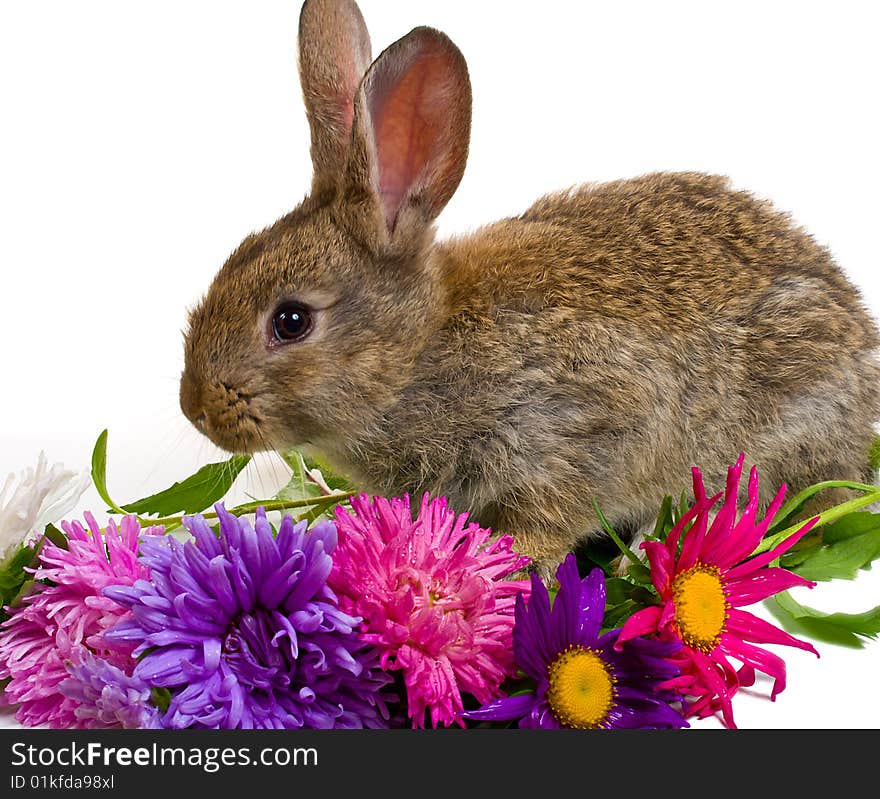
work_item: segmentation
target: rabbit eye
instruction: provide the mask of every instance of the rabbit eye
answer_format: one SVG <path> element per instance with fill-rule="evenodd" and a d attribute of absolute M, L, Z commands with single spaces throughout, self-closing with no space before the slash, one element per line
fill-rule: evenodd
<path fill-rule="evenodd" d="M 312 331 L 312 313 L 306 306 L 296 302 L 286 302 L 277 308 L 271 320 L 272 332 L 275 342 L 284 344 L 302 340 Z"/>

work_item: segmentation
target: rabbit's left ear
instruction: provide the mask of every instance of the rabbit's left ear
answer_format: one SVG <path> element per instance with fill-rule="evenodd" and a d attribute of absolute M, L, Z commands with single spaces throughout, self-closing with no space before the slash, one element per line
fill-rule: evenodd
<path fill-rule="evenodd" d="M 299 62 L 301 83 L 311 132 L 311 153 L 314 167 L 313 194 L 337 185 L 346 162 L 352 130 L 354 97 L 372 60 L 370 38 L 359 8 L 354 0 L 306 0 L 301 11 L 299 31 Z"/>
<path fill-rule="evenodd" d="M 437 217 L 454 194 L 463 176 L 469 148 L 471 121 L 471 87 L 465 59 L 453 42 L 441 32 L 428 28 L 417 28 L 391 46 L 378 57 L 365 76 L 355 99 L 353 132 L 346 177 L 346 189 L 356 197 L 362 191 L 372 196 L 384 220 L 387 235 L 392 234 L 403 214 L 415 212 L 425 224 Z"/>

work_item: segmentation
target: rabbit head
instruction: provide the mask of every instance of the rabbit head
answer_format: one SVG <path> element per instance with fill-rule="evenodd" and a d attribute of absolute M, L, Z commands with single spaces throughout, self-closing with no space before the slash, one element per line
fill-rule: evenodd
<path fill-rule="evenodd" d="M 222 267 L 206 295 L 190 315 L 180 396 L 183 413 L 213 442 L 229 451 L 244 452 L 317 444 L 369 424 L 394 398 L 421 348 L 444 319 L 444 298 L 439 286 L 440 258 L 433 249 L 433 221 L 447 203 L 463 177 L 469 143 L 471 98 L 467 68 L 461 53 L 443 33 L 418 27 L 371 62 L 370 40 L 358 7 L 350 0 L 307 0 L 301 14 L 299 36 L 300 73 L 310 130 L 313 173 L 311 193 L 297 209 L 243 242 Z"/>

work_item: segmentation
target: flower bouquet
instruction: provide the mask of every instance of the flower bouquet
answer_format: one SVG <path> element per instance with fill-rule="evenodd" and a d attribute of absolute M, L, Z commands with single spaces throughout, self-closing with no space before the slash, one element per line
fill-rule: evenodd
<path fill-rule="evenodd" d="M 187 479 L 146 498 L 118 505 L 107 490 L 107 431 L 95 443 L 90 474 L 81 477 L 41 458 L 36 468 L 8 479 L 0 495 L 0 686 L 20 725 L 59 728 L 245 728 L 312 729 L 480 727 L 672 729 L 688 726 L 688 719 L 713 716 L 732 729 L 737 696 L 762 674 L 772 678 L 771 700 L 786 687 L 786 663 L 767 644 L 818 652 L 810 641 L 854 645 L 880 633 L 880 607 L 859 614 L 823 613 L 797 603 L 787 589 L 854 577 L 880 556 L 880 515 L 866 510 L 880 499 L 880 487 L 840 481 L 811 486 L 786 501 L 784 485 L 764 511 L 759 508 L 759 469 L 752 467 L 742 491 L 744 456 L 730 467 L 724 491 L 710 496 L 696 467 L 690 490 L 662 500 L 653 532 L 634 550 L 603 517 L 600 496 L 592 501 L 607 536 L 586 542 L 559 565 L 554 580 L 545 586 L 508 536 L 498 537 L 450 507 L 444 497 L 371 497 L 295 452 L 284 454 L 292 478 L 276 496 L 228 508 L 224 500 L 249 457 L 209 464 Z M 88 512 L 82 522 L 64 518 L 91 483 L 107 506 L 104 527 Z M 816 493 L 847 488 L 854 498 L 806 519 L 802 508 Z M 781 627 L 745 609 L 763 600 Z"/>

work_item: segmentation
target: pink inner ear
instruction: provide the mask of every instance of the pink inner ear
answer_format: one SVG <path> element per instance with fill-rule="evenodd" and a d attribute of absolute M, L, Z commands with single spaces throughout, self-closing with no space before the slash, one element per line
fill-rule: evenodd
<path fill-rule="evenodd" d="M 449 136 L 450 116 L 455 112 L 449 99 L 455 96 L 455 75 L 450 71 L 449 56 L 443 49 L 426 43 L 401 71 L 389 70 L 392 74 L 378 75 L 370 96 L 370 111 L 377 157 L 380 196 L 384 206 L 389 229 L 393 229 L 400 209 L 407 197 L 417 197 L 424 192 L 430 210 L 438 212 L 448 200 L 444 185 L 451 156 Z M 437 181 L 437 187 L 428 184 Z"/>

